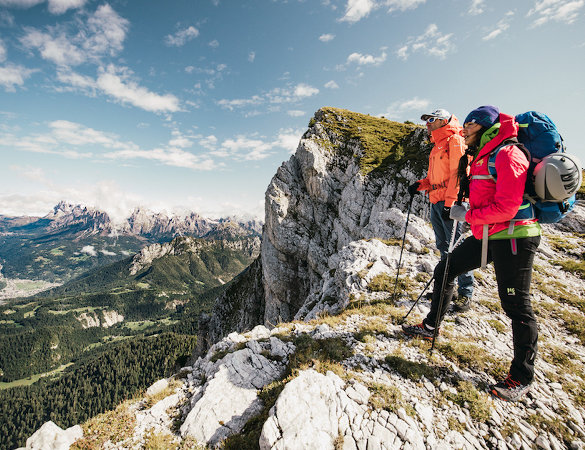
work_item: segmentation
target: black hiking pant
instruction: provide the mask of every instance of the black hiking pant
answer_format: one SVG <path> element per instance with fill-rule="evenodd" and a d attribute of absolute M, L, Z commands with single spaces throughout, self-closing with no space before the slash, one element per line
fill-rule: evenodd
<path fill-rule="evenodd" d="M 533 262 L 535 254 L 540 242 L 540 236 L 515 239 L 516 253 L 512 250 L 513 240 L 489 240 L 488 245 L 488 263 L 493 261 L 501 305 L 503 309 L 512 322 L 514 357 L 511 364 L 510 373 L 513 379 L 527 385 L 534 379 L 534 362 L 536 355 L 538 334 L 537 325 L 530 298 L 530 288 Z M 441 323 L 452 299 L 455 286 L 454 280 L 459 275 L 480 267 L 481 263 L 481 241 L 471 235 L 453 250 L 450 259 L 443 304 L 439 315 Z M 434 287 L 430 312 L 423 322 L 431 326 L 436 326 L 441 287 L 447 259 L 442 259 L 434 270 Z"/>

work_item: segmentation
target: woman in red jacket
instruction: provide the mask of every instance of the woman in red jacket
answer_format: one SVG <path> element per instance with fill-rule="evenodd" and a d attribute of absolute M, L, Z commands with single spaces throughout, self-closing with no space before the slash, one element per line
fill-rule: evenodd
<path fill-rule="evenodd" d="M 509 401 L 518 400 L 530 390 L 530 384 L 534 377 L 534 362 L 536 357 L 538 332 L 529 294 L 534 256 L 540 242 L 540 226 L 535 218 L 519 219 L 518 212 L 523 202 L 524 188 L 529 164 L 525 153 L 514 144 L 519 127 L 513 116 L 499 113 L 498 108 L 488 105 L 472 110 L 465 120 L 463 132 L 469 153 L 473 156 L 469 189 L 469 208 L 455 204 L 451 210 L 451 219 L 469 223 L 473 234 L 454 249 L 451 255 L 446 281 L 443 306 L 439 312 L 440 283 L 435 283 L 430 312 L 420 325 L 403 325 L 403 333 L 432 340 L 435 328 L 442 320 L 453 296 L 455 276 L 482 266 L 482 240 L 487 244 L 483 258 L 493 263 L 502 307 L 512 322 L 514 354 L 508 377 L 491 387 L 490 392 L 495 397 Z M 499 148 L 495 158 L 496 180 L 491 176 L 488 167 L 488 161 L 492 152 Z M 441 260 L 435 269 L 434 278 L 442 281 L 445 269 L 445 260 Z"/>

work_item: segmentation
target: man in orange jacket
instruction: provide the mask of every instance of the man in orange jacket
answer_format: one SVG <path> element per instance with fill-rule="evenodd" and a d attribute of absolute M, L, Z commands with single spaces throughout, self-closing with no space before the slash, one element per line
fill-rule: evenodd
<path fill-rule="evenodd" d="M 447 253 L 453 227 L 453 222 L 449 217 L 451 207 L 457 199 L 459 188 L 457 171 L 460 159 L 465 153 L 466 145 L 462 134 L 463 130 L 456 117 L 443 109 L 438 109 L 430 113 L 421 115 L 421 120 L 425 120 L 430 139 L 434 146 L 429 157 L 429 165 L 427 177 L 417 181 L 408 188 L 411 196 L 420 191 L 427 191 L 431 204 L 431 222 L 435 235 L 437 247 L 443 258 Z M 458 276 L 458 296 L 452 303 L 452 312 L 464 312 L 470 308 L 474 281 L 473 272 L 471 271 Z M 463 223 L 459 223 L 456 231 L 455 240 L 459 239 L 462 229 Z"/>

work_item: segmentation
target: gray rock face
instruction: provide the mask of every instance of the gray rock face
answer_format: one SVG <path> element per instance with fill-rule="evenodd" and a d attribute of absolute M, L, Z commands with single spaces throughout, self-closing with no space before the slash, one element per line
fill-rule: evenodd
<path fill-rule="evenodd" d="M 64 430 L 51 421 L 47 422 L 30 437 L 26 440 L 26 449 L 37 450 L 68 450 L 72 443 L 79 439 L 83 436 L 83 432 L 80 426 L 76 425 L 65 430 Z"/>
<path fill-rule="evenodd" d="M 355 138 L 349 139 L 332 125 L 347 126 L 348 119 L 338 110 L 322 109 L 315 114 L 315 122 L 303 136 L 295 154 L 277 170 L 267 189 L 265 196 L 265 224 L 262 238 L 261 257 L 261 287 L 246 301 L 252 316 L 243 310 L 237 327 L 228 331 L 244 331 L 243 322 L 273 326 L 281 322 L 312 317 L 320 311 L 338 311 L 346 305 L 352 292 L 346 285 L 347 281 L 344 275 L 334 275 L 342 251 L 352 242 L 370 238 L 386 239 L 399 237 L 403 234 L 408 200 L 407 185 L 424 175 L 427 161 L 422 164 L 411 164 L 407 161 L 399 166 L 388 165 L 382 170 L 365 175 L 361 172 L 360 161 L 366 152 L 363 142 Z M 422 160 L 426 160 L 428 153 L 425 129 L 413 127 L 408 135 L 402 129 L 401 145 L 415 147 Z M 420 219 L 417 224 L 411 223 L 408 228 L 419 236 L 418 246 L 433 239 L 429 227 Z M 219 338 L 227 334 L 218 329 L 222 317 L 214 312 L 202 336 Z M 412 205 L 412 214 L 422 218 L 427 216 L 427 208 L 422 195 L 416 197 Z M 225 310 L 229 296 L 218 299 L 216 306 L 217 310 Z M 259 283 L 249 280 L 247 284 Z"/>

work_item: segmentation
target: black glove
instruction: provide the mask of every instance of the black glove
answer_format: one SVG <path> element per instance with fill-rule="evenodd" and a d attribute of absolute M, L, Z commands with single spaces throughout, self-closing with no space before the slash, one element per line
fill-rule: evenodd
<path fill-rule="evenodd" d="M 451 220 L 450 217 L 450 215 L 451 207 L 443 207 L 443 209 L 441 213 L 441 216 L 444 221 L 447 221 Z"/>
<path fill-rule="evenodd" d="M 420 182 L 418 181 L 415 182 L 408 187 L 408 191 L 411 197 L 415 195 L 418 191 L 418 187 L 420 186 Z"/>

